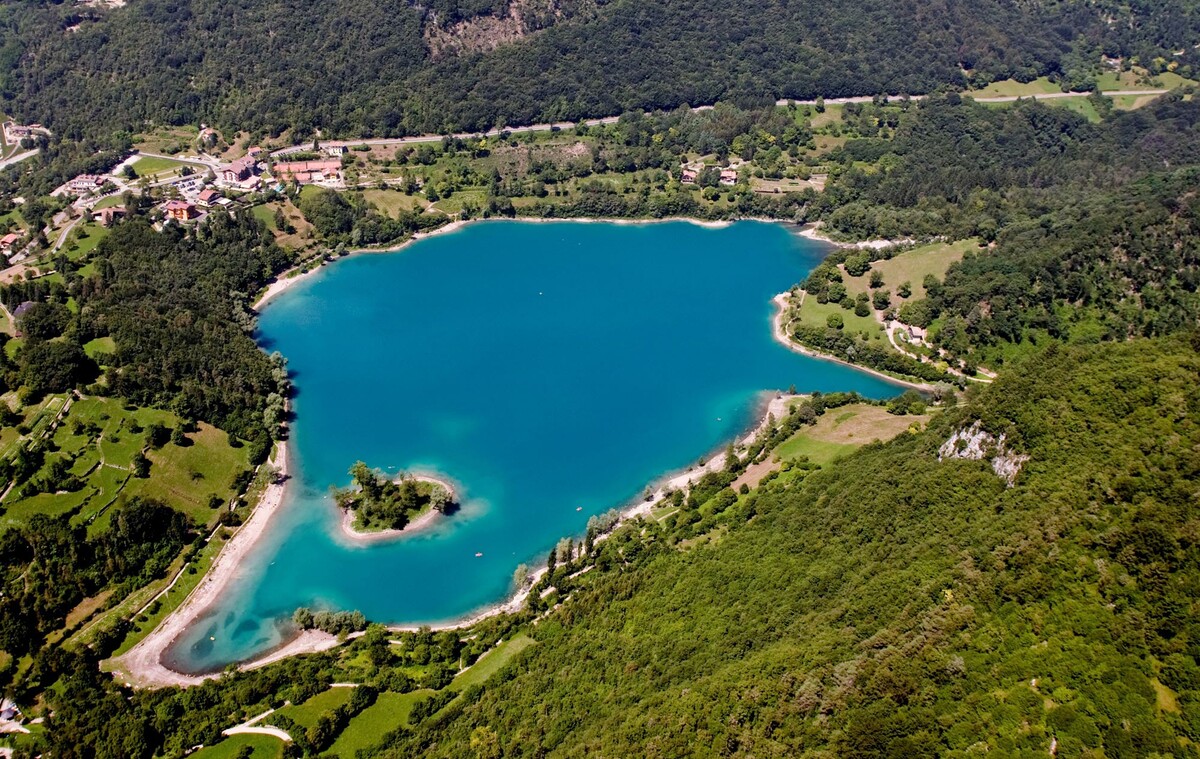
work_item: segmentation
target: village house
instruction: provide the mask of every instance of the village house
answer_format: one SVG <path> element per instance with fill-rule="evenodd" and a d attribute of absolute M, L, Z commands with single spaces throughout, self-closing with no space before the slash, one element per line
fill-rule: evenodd
<path fill-rule="evenodd" d="M 322 146 L 322 152 L 326 155 L 332 157 L 342 157 L 347 151 L 346 145 L 334 144 Z"/>
<path fill-rule="evenodd" d="M 200 206 L 208 208 L 212 206 L 216 201 L 222 197 L 220 193 L 217 190 L 209 188 L 201 191 L 197 197 L 197 202 Z"/>
<path fill-rule="evenodd" d="M 9 233 L 0 238 L 0 251 L 5 255 L 9 255 L 12 251 L 17 242 L 21 240 L 21 235 L 14 233 Z"/>
<path fill-rule="evenodd" d="M 35 135 L 43 135 L 47 136 L 51 133 L 40 124 L 19 125 L 12 121 L 6 121 L 3 125 L 3 130 L 6 141 L 10 143 L 18 143 L 27 138 L 33 137 Z"/>
<path fill-rule="evenodd" d="M 101 224 L 106 227 L 110 227 L 114 222 L 126 216 L 127 212 L 124 206 L 112 206 L 93 211 L 93 220 Z"/>
<path fill-rule="evenodd" d="M 248 179 L 257 171 L 257 160 L 255 156 L 251 155 L 247 155 L 221 168 L 219 175 L 222 181 L 228 184 L 235 184 Z"/>
<path fill-rule="evenodd" d="M 95 191 L 105 184 L 107 180 L 104 176 L 99 175 L 83 174 L 69 180 L 66 186 L 68 191 L 81 195 L 90 193 Z"/>
<path fill-rule="evenodd" d="M 738 180 L 738 171 L 734 168 L 729 168 L 727 169 L 723 169 L 720 173 L 719 180 L 721 185 L 735 185 Z"/>
<path fill-rule="evenodd" d="M 192 203 L 182 200 L 171 200 L 162 206 L 167 218 L 180 222 L 188 221 L 199 215 L 199 211 Z"/>
<path fill-rule="evenodd" d="M 273 168 L 274 175 L 277 180 L 283 182 L 293 180 L 300 184 L 304 184 L 324 182 L 334 182 L 341 179 L 341 162 L 337 160 L 325 160 L 323 161 L 305 161 L 276 163 Z"/>
<path fill-rule="evenodd" d="M 681 183 L 688 184 L 695 184 L 698 180 L 699 172 L 690 168 L 683 168 L 681 175 Z"/>

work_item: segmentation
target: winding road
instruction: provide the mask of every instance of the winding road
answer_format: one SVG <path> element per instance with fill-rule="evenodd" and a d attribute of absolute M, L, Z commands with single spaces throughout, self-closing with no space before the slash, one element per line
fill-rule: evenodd
<path fill-rule="evenodd" d="M 433 134 L 395 138 L 375 138 L 371 139 L 320 141 L 326 147 L 386 146 L 397 146 L 439 142 L 445 138 L 464 139 L 480 137 L 494 137 L 505 133 L 513 134 L 572 129 L 581 124 L 590 127 L 618 123 L 620 116 L 608 117 L 572 122 L 568 121 L 515 127 L 495 128 L 482 132 L 459 132 L 447 135 Z M 1052 99 L 1086 97 L 1092 93 L 1075 91 L 1042 94 L 986 97 L 974 97 L 975 101 L 981 103 L 1003 103 L 1026 99 Z M 1157 96 L 1170 91 L 1166 89 L 1150 89 L 1146 90 L 1117 90 L 1104 92 L 1104 96 Z M 876 96 L 857 96 L 842 98 L 831 98 L 821 101 L 826 105 L 835 105 L 873 102 Z M 271 158 L 282 158 L 291 154 L 311 151 L 311 144 L 299 144 L 270 152 Z M 777 106 L 798 105 L 816 105 L 817 100 L 803 100 L 781 99 L 776 101 Z M 693 111 L 712 110 L 714 105 L 694 106 Z M 915 101 L 926 99 L 926 95 L 914 95 L 909 98 Z M 903 95 L 887 95 L 894 99 Z M 965 93 L 963 97 L 972 97 Z"/>

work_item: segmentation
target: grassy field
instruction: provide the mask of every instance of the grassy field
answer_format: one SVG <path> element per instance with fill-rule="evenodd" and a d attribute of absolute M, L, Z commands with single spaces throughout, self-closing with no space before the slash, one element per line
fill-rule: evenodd
<path fill-rule="evenodd" d="M 383 190 L 375 189 L 364 191 L 363 195 L 368 202 L 373 204 L 383 213 L 393 218 L 397 218 L 401 211 L 410 211 L 416 209 L 424 209 L 428 204 L 424 199 L 414 195 L 410 196 L 396 190 Z"/>
<path fill-rule="evenodd" d="M 93 207 L 94 211 L 122 205 L 123 200 L 121 194 L 106 197 L 97 202 Z"/>
<path fill-rule="evenodd" d="M 192 164 L 167 158 L 152 156 L 144 156 L 137 159 L 132 166 L 138 177 L 147 177 L 181 169 Z"/>
<path fill-rule="evenodd" d="M 925 297 L 923 282 L 926 275 L 933 275 L 941 281 L 950 265 L 962 259 L 965 253 L 979 250 L 979 240 L 974 238 L 953 242 L 942 242 L 918 247 L 899 254 L 890 259 L 872 262 L 870 271 L 859 277 L 850 277 L 840 265 L 846 290 L 852 295 L 862 292 L 870 293 L 869 284 L 871 272 L 878 271 L 884 276 L 883 288 L 891 291 L 893 306 L 904 301 L 897 294 L 898 285 L 909 281 L 912 291 L 909 299 L 916 300 Z"/>
<path fill-rule="evenodd" d="M 94 359 L 99 353 L 113 353 L 115 350 L 115 343 L 112 337 L 101 337 L 89 341 L 83 345 L 83 349 L 88 356 Z"/>
<path fill-rule="evenodd" d="M 304 248 L 312 242 L 313 232 L 312 226 L 303 216 L 299 209 L 294 205 L 289 201 L 269 203 L 255 206 L 252 210 L 253 215 L 264 223 L 275 235 L 277 244 L 286 249 L 293 250 Z M 290 233 L 280 229 L 275 220 L 276 212 L 281 209 L 295 231 Z"/>
<path fill-rule="evenodd" d="M 1024 97 L 1062 92 L 1061 87 L 1044 76 L 1027 83 L 1023 83 L 1012 80 L 1006 80 L 995 82 L 981 89 L 967 91 L 965 94 L 976 98 L 999 97 Z"/>
<path fill-rule="evenodd" d="M 236 759 L 243 747 L 251 747 L 251 759 L 281 759 L 283 755 L 284 743 L 279 739 L 269 735 L 253 734 L 238 734 L 224 739 L 214 745 L 206 747 L 191 755 L 195 759 Z"/>
<path fill-rule="evenodd" d="M 812 426 L 803 428 L 776 449 L 775 457 L 782 461 L 791 461 L 806 455 L 810 461 L 824 466 L 868 443 L 877 440 L 888 440 L 904 432 L 914 425 L 924 425 L 930 416 L 900 416 L 889 414 L 885 408 L 868 404 L 853 404 L 848 406 L 829 410 Z"/>
<path fill-rule="evenodd" d="M 98 223 L 90 221 L 79 226 L 71 233 L 69 242 L 64 246 L 64 250 L 72 261 L 78 261 L 89 255 L 100 243 L 109 234 L 110 230 Z"/>
<path fill-rule="evenodd" d="M 309 699 L 301 704 L 289 706 L 279 709 L 277 713 L 291 718 L 298 724 L 306 728 L 313 727 L 321 716 L 330 712 L 349 701 L 353 693 L 353 689 L 346 687 L 338 687 L 329 689 Z"/>
<path fill-rule="evenodd" d="M 350 721 L 346 728 L 339 736 L 328 752 L 329 756 L 353 757 L 357 751 L 377 745 L 385 734 L 408 724 L 408 717 L 413 707 L 417 702 L 434 694 L 432 690 L 422 689 L 403 694 L 385 692 L 380 694 L 377 701 Z"/>
<path fill-rule="evenodd" d="M 177 149 L 189 150 L 195 145 L 199 132 L 198 126 L 182 126 L 180 127 L 164 127 L 149 133 L 136 135 L 133 140 L 136 149 L 157 153 L 169 153 Z"/>
<path fill-rule="evenodd" d="M 1142 107 L 1148 104 L 1158 97 L 1158 95 L 1121 95 L 1112 97 L 1114 108 L 1120 110 L 1134 110 Z"/>
<path fill-rule="evenodd" d="M 457 691 L 461 691 L 472 685 L 481 684 L 512 661 L 519 654 L 537 642 L 523 632 L 495 647 L 478 660 L 475 664 L 457 676 L 449 687 Z"/>
<path fill-rule="evenodd" d="M 884 331 L 882 324 L 872 315 L 861 317 L 856 315 L 853 309 L 846 309 L 835 303 L 820 304 L 815 296 L 805 294 L 799 308 L 794 311 L 802 323 L 818 326 L 823 328 L 827 326 L 827 320 L 830 315 L 835 314 L 842 316 L 845 331 L 860 332 L 866 332 L 883 340 Z M 793 302 L 799 300 L 793 297 Z"/>

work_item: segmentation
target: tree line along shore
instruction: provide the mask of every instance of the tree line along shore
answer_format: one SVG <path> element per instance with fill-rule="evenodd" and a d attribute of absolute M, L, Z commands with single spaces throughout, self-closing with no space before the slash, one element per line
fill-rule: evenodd
<path fill-rule="evenodd" d="M 494 164 L 481 204 L 386 206 L 428 191 L 286 188 L 247 213 L 216 215 L 197 226 L 152 227 L 152 197 L 125 198 L 128 215 L 98 234 L 97 244 L 67 249 L 53 259 L 54 267 L 0 287 L 0 299 L 11 314 L 27 303 L 0 351 L 7 409 L 14 415 L 0 440 L 12 486 L 0 501 L 6 521 L 4 672 L 12 691 L 26 705 L 43 693 L 58 715 L 43 740 L 94 745 L 105 733 L 47 687 L 62 678 L 105 701 L 119 684 L 81 678 L 99 658 L 128 649 L 179 599 L 149 599 L 174 578 L 174 589 L 186 596 L 269 479 L 269 467 L 259 467 L 284 433 L 289 392 L 285 359 L 266 355 L 253 342 L 255 294 L 292 266 L 312 267 L 361 245 L 391 243 L 456 217 L 760 217 L 822 223 L 822 232 L 838 239 L 907 240 L 903 247 L 838 249 L 793 294 L 788 325 L 800 342 L 868 366 L 908 355 L 911 369 L 960 372 L 935 378 L 999 403 L 991 392 L 964 378 L 996 373 L 998 382 L 1054 347 L 1128 341 L 1130 335 L 1157 340 L 1165 358 L 1174 362 L 1169 335 L 1185 332 L 1196 321 L 1191 284 L 1197 264 L 1185 243 L 1195 236 L 1193 134 L 1179 127 L 1197 121 L 1197 103 L 1186 90 L 1167 94 L 1133 112 L 1109 111 L 1097 123 L 1070 110 L 1028 101 L 999 109 L 970 102 L 952 93 L 917 103 L 881 102 L 841 108 L 823 125 L 816 112 L 784 107 L 634 115 L 595 132 L 550 135 L 482 146 L 471 140 L 418 150 L 403 159 L 434 171 L 483 172 L 487 160 L 514 146 L 527 162 L 512 169 Z M 657 522 L 683 551 L 723 540 L 720 518 L 708 522 L 704 506 L 718 497 L 722 515 L 760 491 L 721 485 L 702 501 L 706 485 L 680 496 L 679 512 L 616 531 L 592 563 L 573 544 L 527 594 L 525 624 L 571 593 L 562 588 L 594 574 L 598 579 L 650 551 L 638 531 Z M 688 187 L 676 173 L 682 158 L 744 163 L 735 184 Z M 827 170 L 821 188 L 760 185 L 817 157 Z M 1087 723 L 1106 736 L 1093 706 L 1076 706 L 1089 722 L 1059 732 L 1094 746 Z M 1175 694 L 1187 693 L 1186 659 L 1156 681 Z M 1057 361 L 1106 361 L 1106 349 L 1071 348 Z M 798 482 L 820 467 L 778 462 Z M 134 731 L 155 751 L 176 738 Z M 205 727 L 172 727 L 192 740 L 219 721 L 211 714 Z M 898 339 L 884 317 L 891 309 L 907 337 Z M 567 178 L 573 160 L 591 173 Z M 406 730 L 395 746 L 425 733 Z M 544 197 L 524 172 L 536 171 Z"/>

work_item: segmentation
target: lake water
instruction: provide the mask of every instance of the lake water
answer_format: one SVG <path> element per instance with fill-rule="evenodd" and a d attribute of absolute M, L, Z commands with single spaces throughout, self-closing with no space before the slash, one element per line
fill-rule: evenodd
<path fill-rule="evenodd" d="M 781 225 L 745 221 L 719 230 L 681 222 L 640 225 L 496 222 L 426 239 L 393 254 L 361 255 L 339 262 L 288 290 L 267 306 L 260 319 L 262 344 L 287 356 L 297 390 L 290 462 L 293 475 L 285 504 L 221 605 L 185 633 L 168 653 L 168 662 L 188 672 L 210 671 L 278 645 L 297 606 L 360 610 L 372 620 L 390 623 L 431 623 L 459 618 L 507 596 L 518 563 L 539 564 L 561 536 L 582 534 L 589 516 L 626 504 L 667 471 L 686 467 L 744 431 L 754 420 L 759 392 L 796 386 L 799 391 L 856 390 L 873 398 L 896 395 L 898 388 L 857 370 L 792 353 L 771 338 L 772 296 L 800 281 L 828 250 Z M 339 535 L 329 487 L 349 485 L 348 467 L 359 459 L 388 473 L 416 469 L 440 472 L 458 483 L 464 507 L 435 530 L 384 544 L 350 545 Z"/>

